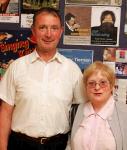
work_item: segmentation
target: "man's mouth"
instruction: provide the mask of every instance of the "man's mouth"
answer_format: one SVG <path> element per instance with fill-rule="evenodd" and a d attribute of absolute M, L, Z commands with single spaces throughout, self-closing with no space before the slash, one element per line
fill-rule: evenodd
<path fill-rule="evenodd" d="M 53 42 L 52 40 L 48 41 L 50 40 L 44 40 L 43 39 L 44 43 L 49 44 Z"/>

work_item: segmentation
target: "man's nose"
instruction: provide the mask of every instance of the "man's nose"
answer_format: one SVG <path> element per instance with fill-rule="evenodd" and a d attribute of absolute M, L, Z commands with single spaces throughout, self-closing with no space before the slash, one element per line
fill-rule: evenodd
<path fill-rule="evenodd" d="M 49 37 L 51 36 L 51 29 L 49 27 L 46 31 L 46 36 Z"/>

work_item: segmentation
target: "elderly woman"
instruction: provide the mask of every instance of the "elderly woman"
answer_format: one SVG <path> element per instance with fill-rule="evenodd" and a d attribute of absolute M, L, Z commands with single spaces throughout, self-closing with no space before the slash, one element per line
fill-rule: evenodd
<path fill-rule="evenodd" d="M 127 136 L 127 105 L 122 103 L 123 102 L 116 102 L 113 97 L 113 90 L 115 82 L 115 75 L 112 69 L 108 66 L 99 61 L 96 61 L 87 68 L 84 72 L 84 84 L 87 102 L 83 104 L 80 104 L 77 111 L 72 129 L 71 138 L 71 142 L 72 150 L 127 150 L 127 140 L 126 142 Z"/>

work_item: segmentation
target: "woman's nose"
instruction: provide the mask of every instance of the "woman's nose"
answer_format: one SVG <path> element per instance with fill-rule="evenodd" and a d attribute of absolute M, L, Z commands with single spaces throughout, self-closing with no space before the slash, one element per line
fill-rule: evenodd
<path fill-rule="evenodd" d="M 100 89 L 100 85 L 101 84 L 97 83 L 96 82 L 95 89 Z"/>

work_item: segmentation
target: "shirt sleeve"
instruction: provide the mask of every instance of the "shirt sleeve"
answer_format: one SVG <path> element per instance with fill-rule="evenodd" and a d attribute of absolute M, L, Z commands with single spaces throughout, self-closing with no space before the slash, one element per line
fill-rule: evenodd
<path fill-rule="evenodd" d="M 1 99 L 7 103 L 11 105 L 14 105 L 15 95 L 15 91 L 14 76 L 14 71 L 15 69 L 14 64 L 11 64 L 6 71 L 0 82 L 0 99 Z"/>
<path fill-rule="evenodd" d="M 83 79 L 83 75 L 81 71 L 79 70 L 78 69 L 77 78 L 76 77 L 76 76 L 75 74 L 73 78 L 75 78 L 76 78 L 76 79 L 74 87 L 74 92 L 73 95 L 74 93 L 73 98 L 73 103 L 83 103 L 85 101 L 84 86 Z"/>

